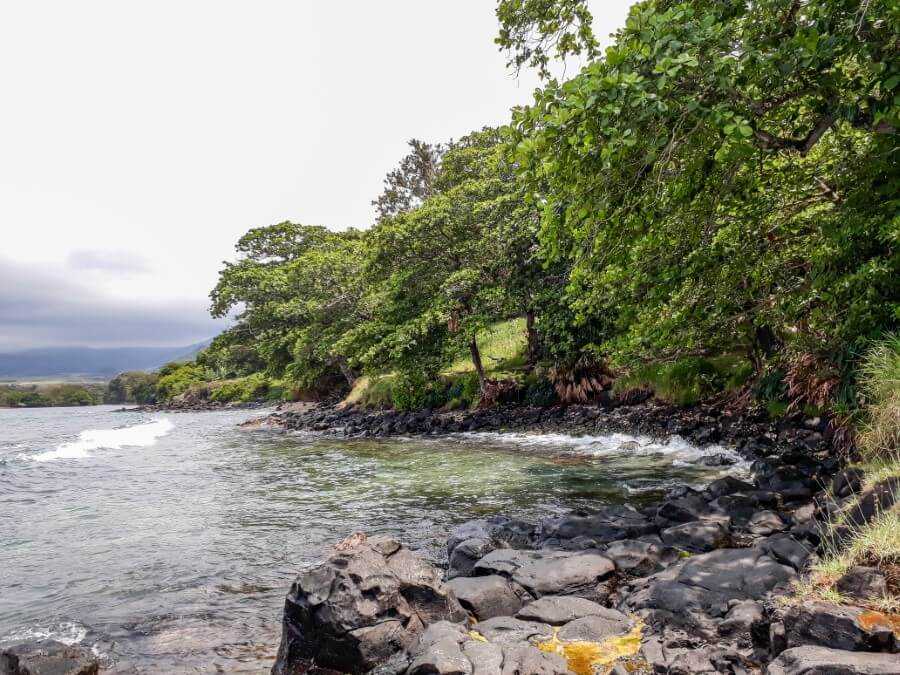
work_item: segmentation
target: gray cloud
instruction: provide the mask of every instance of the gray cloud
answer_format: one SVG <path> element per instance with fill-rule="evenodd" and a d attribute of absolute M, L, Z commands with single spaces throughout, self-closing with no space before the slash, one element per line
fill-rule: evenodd
<path fill-rule="evenodd" d="M 77 250 L 69 254 L 67 263 L 71 269 L 86 271 L 98 271 L 121 275 L 127 275 L 146 274 L 151 270 L 145 258 L 136 254 L 125 251 L 93 250 Z"/>
<path fill-rule="evenodd" d="M 80 283 L 52 269 L 40 269 L 0 259 L 0 351 L 47 346 L 176 346 L 190 344 L 215 335 L 226 327 L 226 322 L 209 318 L 206 300 L 153 303 L 139 300 L 129 301 L 106 298 Z"/>

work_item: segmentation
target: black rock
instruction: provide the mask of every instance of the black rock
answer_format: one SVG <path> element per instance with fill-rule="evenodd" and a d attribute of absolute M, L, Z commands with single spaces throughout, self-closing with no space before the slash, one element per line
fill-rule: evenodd
<path fill-rule="evenodd" d="M 818 646 L 805 646 L 790 649 L 781 653 L 779 657 L 768 666 L 767 675 L 900 675 L 900 662 L 895 656 L 887 654 L 852 652 Z"/>
<path fill-rule="evenodd" d="M 96 675 L 99 671 L 99 663 L 96 657 L 87 650 L 77 645 L 70 646 L 56 641 L 48 640 L 39 642 L 23 643 L 3 648 L 0 652 L 0 675 Z"/>
<path fill-rule="evenodd" d="M 696 553 L 703 553 L 727 546 L 729 542 L 729 535 L 728 528 L 720 521 L 694 521 L 662 530 L 660 536 L 666 544 L 684 551 Z"/>
<path fill-rule="evenodd" d="M 859 600 L 872 600 L 884 598 L 887 594 L 887 585 L 885 577 L 877 568 L 858 566 L 850 569 L 837 581 L 835 586 L 837 591 L 843 594 Z"/>
<path fill-rule="evenodd" d="M 441 582 L 441 571 L 391 539 L 380 537 L 367 538 L 358 534 L 337 545 L 327 560 L 300 573 L 286 598 L 282 626 L 282 638 L 272 675 L 287 675 L 305 671 L 313 661 L 319 667 L 346 673 L 366 672 L 405 655 L 427 624 L 442 620 L 463 620 L 466 615 L 451 591 Z"/>

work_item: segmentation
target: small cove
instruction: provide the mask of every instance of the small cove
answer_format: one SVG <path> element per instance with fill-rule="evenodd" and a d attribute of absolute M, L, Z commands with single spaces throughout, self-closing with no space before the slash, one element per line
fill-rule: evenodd
<path fill-rule="evenodd" d="M 664 443 L 622 434 L 577 438 L 559 435 L 499 434 L 456 434 L 442 437 L 357 440 L 237 429 L 236 424 L 264 413 L 243 411 L 168 414 L 116 411 L 103 407 L 0 411 L 0 643 L 48 636 L 90 646 L 119 672 L 267 672 L 278 646 L 282 599 L 297 569 L 318 559 L 331 544 L 357 530 L 393 535 L 438 561 L 448 532 L 456 523 L 498 513 L 531 519 L 607 503 L 645 504 L 676 484 L 702 484 L 741 467 L 707 467 L 697 461 L 723 449 L 700 450 L 676 438 Z"/>

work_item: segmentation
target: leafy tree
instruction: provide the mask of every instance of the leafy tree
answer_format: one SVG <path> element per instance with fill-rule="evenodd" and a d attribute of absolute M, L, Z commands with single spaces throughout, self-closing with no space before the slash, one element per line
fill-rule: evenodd
<path fill-rule="evenodd" d="M 838 363 L 840 354 L 897 322 L 898 181 L 896 153 L 898 16 L 886 2 L 792 1 L 737 2 L 650 0 L 636 4 L 613 46 L 569 83 L 550 82 L 531 107 L 515 114 L 516 143 L 513 158 L 542 213 L 541 248 L 545 259 L 569 268 L 566 299 L 575 320 L 566 330 L 577 348 L 626 359 L 643 359 L 739 348 L 747 351 L 759 366 L 782 344 L 786 361 L 792 352 L 813 352 L 826 363 Z M 598 327 L 588 339 L 578 339 L 583 326 Z M 553 31 L 537 21 L 530 28 L 546 36 Z"/>
<path fill-rule="evenodd" d="M 389 173 L 384 180 L 384 188 L 382 194 L 371 203 L 376 207 L 379 220 L 408 211 L 419 205 L 434 193 L 436 181 L 441 169 L 441 159 L 447 148 L 440 144 L 431 144 L 412 138 L 408 143 L 410 151 L 401 161 L 400 165 Z"/>

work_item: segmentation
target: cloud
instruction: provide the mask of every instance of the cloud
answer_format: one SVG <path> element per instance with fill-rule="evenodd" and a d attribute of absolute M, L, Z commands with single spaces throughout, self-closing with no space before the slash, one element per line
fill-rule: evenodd
<path fill-rule="evenodd" d="M 125 251 L 93 250 L 75 250 L 68 257 L 68 266 L 74 270 L 89 271 L 97 271 L 120 275 L 147 274 L 150 270 L 149 264 L 142 256 Z"/>
<path fill-rule="evenodd" d="M 0 258 L 0 351 L 46 346 L 171 346 L 186 345 L 211 337 L 227 327 L 226 321 L 212 319 L 208 314 L 206 300 L 157 302 L 138 300 L 130 301 L 105 297 L 68 275 L 62 274 L 53 269 L 21 264 Z"/>

